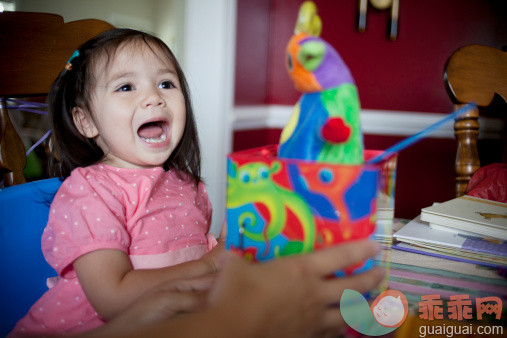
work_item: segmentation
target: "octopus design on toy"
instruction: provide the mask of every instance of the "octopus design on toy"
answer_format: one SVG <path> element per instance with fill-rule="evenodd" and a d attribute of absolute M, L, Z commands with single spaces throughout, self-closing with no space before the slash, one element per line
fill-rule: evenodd
<path fill-rule="evenodd" d="M 286 47 L 286 68 L 296 88 L 302 95 L 299 100 L 288 123 L 282 132 L 280 140 L 279 157 L 312 160 L 322 162 L 346 164 L 363 164 L 363 142 L 359 118 L 360 104 L 356 86 L 353 78 L 348 68 L 336 50 L 329 44 L 319 37 L 321 29 L 321 22 L 314 3 L 306 0 L 301 6 L 294 34 Z"/>
<path fill-rule="evenodd" d="M 276 161 L 269 165 L 262 162 L 252 162 L 240 166 L 229 160 L 227 196 L 228 220 L 230 215 L 235 214 L 229 225 L 237 223 L 243 236 L 257 242 L 264 242 L 266 246 L 265 251 L 261 257 L 266 256 L 270 249 L 270 244 L 274 238 L 282 233 L 288 222 L 288 216 L 291 212 L 300 223 L 303 231 L 302 242 L 292 240 L 284 244 L 281 253 L 279 248 L 275 248 L 274 257 L 299 252 L 308 252 L 313 250 L 315 235 L 315 224 L 310 210 L 302 198 L 293 192 L 273 182 L 271 175 L 275 174 L 281 170 L 281 164 Z M 260 207 L 266 209 L 263 216 L 259 211 Z"/>
<path fill-rule="evenodd" d="M 355 166 L 341 166 L 339 173 L 331 168 L 302 165 L 298 167 L 289 165 L 288 173 L 294 189 L 306 202 L 313 209 L 313 215 L 323 221 L 338 222 L 334 225 L 336 232 L 333 239 L 341 241 L 367 237 L 375 230 L 370 218 L 375 209 L 377 172 L 375 170 L 359 169 Z"/>

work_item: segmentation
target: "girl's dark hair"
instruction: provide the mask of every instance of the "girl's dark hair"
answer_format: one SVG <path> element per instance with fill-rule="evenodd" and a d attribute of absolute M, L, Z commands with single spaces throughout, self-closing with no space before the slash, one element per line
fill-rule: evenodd
<path fill-rule="evenodd" d="M 163 165 L 165 170 L 173 168 L 190 175 L 193 181 L 197 183 L 201 181 L 200 170 L 200 151 L 196 125 L 190 98 L 189 88 L 182 70 L 177 60 L 167 45 L 157 37 L 137 30 L 117 28 L 102 33 L 86 42 L 78 49 L 79 55 L 71 59 L 71 69 L 63 69 L 53 84 L 48 96 L 48 103 L 53 132 L 52 141 L 52 152 L 50 160 L 50 172 L 52 176 L 68 177 L 73 169 L 94 164 L 101 160 L 105 154 L 93 139 L 86 138 L 79 132 L 74 123 L 72 113 L 73 107 L 82 107 L 90 111 L 90 97 L 95 79 L 94 73 L 98 63 L 105 58 L 108 62 L 119 46 L 125 43 L 136 42 L 144 43 L 153 50 L 153 46 L 157 49 L 162 51 L 174 65 L 185 101 L 186 115 L 185 127 L 181 140 L 167 161 Z"/>

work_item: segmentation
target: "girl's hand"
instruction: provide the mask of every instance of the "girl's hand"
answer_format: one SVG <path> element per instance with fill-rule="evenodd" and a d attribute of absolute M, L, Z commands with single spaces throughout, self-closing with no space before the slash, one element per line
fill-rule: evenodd
<path fill-rule="evenodd" d="M 227 232 L 227 225 L 226 220 L 224 220 L 221 231 L 219 236 L 218 241 L 221 242 L 225 243 Z"/>
<path fill-rule="evenodd" d="M 217 240 L 218 244 L 214 247 L 204 256 L 201 259 L 209 265 L 212 272 L 214 273 L 222 270 L 224 263 L 225 243 L 227 231 L 226 221 L 224 220 L 221 230 L 220 234 Z"/>
<path fill-rule="evenodd" d="M 215 273 L 221 271 L 224 265 L 224 259 L 223 257 L 225 252 L 225 245 L 224 241 L 219 240 L 217 245 L 213 248 L 200 259 L 207 264 L 210 268 L 210 273 Z"/>

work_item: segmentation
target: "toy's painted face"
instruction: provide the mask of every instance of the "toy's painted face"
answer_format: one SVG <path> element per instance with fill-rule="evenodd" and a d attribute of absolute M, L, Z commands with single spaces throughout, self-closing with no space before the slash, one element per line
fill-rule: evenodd
<path fill-rule="evenodd" d="M 268 166 L 260 163 L 252 163 L 254 164 L 245 165 L 240 167 L 237 175 L 238 184 L 246 187 L 257 188 L 265 186 L 267 182 L 268 184 L 270 174 Z"/>
<path fill-rule="evenodd" d="M 382 298 L 372 310 L 374 316 L 378 323 L 384 326 L 394 326 L 402 321 L 405 315 L 403 303 L 399 297 L 396 298 L 392 296 L 386 296 Z"/>
<path fill-rule="evenodd" d="M 297 90 L 301 92 L 312 92 L 321 91 L 322 88 L 312 72 L 321 64 L 325 53 L 325 45 L 318 40 L 314 39 L 304 43 L 301 41 L 312 37 L 304 33 L 301 33 L 292 37 L 289 42 L 286 49 L 286 68 Z"/>
<path fill-rule="evenodd" d="M 345 83 L 355 84 L 348 68 L 336 50 L 329 44 L 321 38 L 303 33 L 293 35 L 286 48 L 286 68 L 297 90 L 303 93 L 311 93 L 337 87 Z"/>

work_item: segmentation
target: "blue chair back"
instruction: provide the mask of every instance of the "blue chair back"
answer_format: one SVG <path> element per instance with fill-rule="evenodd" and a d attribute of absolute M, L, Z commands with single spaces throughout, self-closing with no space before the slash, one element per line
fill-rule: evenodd
<path fill-rule="evenodd" d="M 5 336 L 15 326 L 16 322 L 26 314 L 30 308 L 40 297 L 48 289 L 46 283 L 47 278 L 57 276 L 57 274 L 44 259 L 41 249 L 41 236 L 48 220 L 49 206 L 62 182 L 57 177 L 23 184 L 10 187 L 0 190 L 0 304 L 1 308 L 0 325 L 0 337 Z"/>

